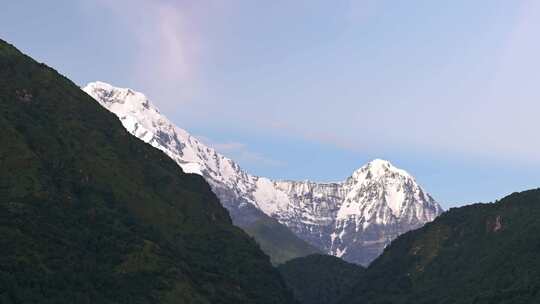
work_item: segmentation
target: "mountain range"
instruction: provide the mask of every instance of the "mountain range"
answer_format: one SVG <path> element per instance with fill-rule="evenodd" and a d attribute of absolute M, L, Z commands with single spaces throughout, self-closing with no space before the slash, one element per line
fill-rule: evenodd
<path fill-rule="evenodd" d="M 222 155 L 167 119 L 148 99 L 144 94 L 128 88 L 119 88 L 103 82 L 93 82 L 82 88 L 104 107 L 118 116 L 125 128 L 132 134 L 164 152 L 176 162 L 185 172 L 198 174 L 204 177 L 229 212 L 234 223 L 253 235 L 265 251 L 271 255 L 276 264 L 288 259 L 318 252 L 322 252 L 342 258 L 347 261 L 367 265 L 398 235 L 421 226 L 437 217 L 443 211 L 440 206 L 416 181 L 414 177 L 385 160 L 375 159 L 357 170 L 343 182 L 323 183 L 300 181 L 274 180 L 249 174 L 234 161 Z M 260 231 L 273 231 L 264 234 Z"/>

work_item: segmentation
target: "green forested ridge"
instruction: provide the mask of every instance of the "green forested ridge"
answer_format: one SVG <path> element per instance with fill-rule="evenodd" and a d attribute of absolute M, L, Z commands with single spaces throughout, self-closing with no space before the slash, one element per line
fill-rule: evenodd
<path fill-rule="evenodd" d="M 487 204 L 476 204 L 449 210 L 432 222 L 417 230 L 409 232 L 397 238 L 370 266 L 365 274 L 348 293 L 342 295 L 341 303 L 412 303 L 416 304 L 439 303 L 540 303 L 540 188 L 510 195 L 495 203 Z"/>
<path fill-rule="evenodd" d="M 322 252 L 318 249 L 310 245 L 306 242 L 300 239 L 284 226 L 280 224 L 274 218 L 262 218 L 254 222 L 243 226 L 242 229 L 255 238 L 263 251 L 269 255 L 273 264 L 276 265 L 283 263 L 294 258 Z"/>
<path fill-rule="evenodd" d="M 201 176 L 183 173 L 179 167 L 164 154 L 128 134 L 115 116 L 102 108 L 73 83 L 45 65 L 37 63 L 0 39 L 0 303 L 292 303 L 292 297 L 280 276 L 250 237 L 231 224 L 230 218 Z"/>
<path fill-rule="evenodd" d="M 292 289 L 295 296 L 301 304 L 332 304 L 337 303 L 342 295 L 349 290 L 365 271 L 363 267 L 358 265 L 346 262 L 336 257 L 316 254 L 308 256 L 294 259 L 283 264 L 278 267 L 286 282 Z"/>

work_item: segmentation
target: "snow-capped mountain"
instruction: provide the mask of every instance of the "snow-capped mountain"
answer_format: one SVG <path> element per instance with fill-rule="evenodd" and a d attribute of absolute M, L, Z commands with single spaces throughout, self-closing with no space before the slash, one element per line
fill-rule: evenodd
<path fill-rule="evenodd" d="M 380 254 L 386 245 L 399 235 L 410 230 L 415 229 L 432 220 L 441 213 L 442 209 L 436 201 L 420 187 L 412 176 L 405 171 L 395 167 L 388 161 L 375 159 L 354 172 L 351 177 L 340 183 L 320 183 L 287 181 L 275 182 L 276 188 L 286 193 L 290 200 L 290 208 L 275 215 L 280 222 L 286 223 L 289 228 L 298 235 L 302 235 L 304 239 L 331 254 L 359 264 L 367 265 Z"/>
<path fill-rule="evenodd" d="M 357 170 L 346 181 L 335 183 L 326 183 L 287 181 L 276 181 L 248 174 L 229 158 L 225 157 L 173 124 L 158 111 L 143 94 L 130 89 L 118 88 L 102 82 L 92 82 L 82 89 L 103 106 L 118 116 L 127 130 L 144 141 L 163 151 L 180 165 L 185 172 L 199 174 L 205 178 L 230 213 L 234 222 L 241 227 L 248 225 L 261 217 L 270 216 L 286 226 L 297 236 L 325 252 L 355 263 L 366 265 L 379 255 L 387 244 L 397 236 L 409 230 L 417 228 L 433 219 L 443 211 L 438 203 L 420 187 L 412 176 L 403 170 L 396 168 L 388 161 L 376 159 Z"/>

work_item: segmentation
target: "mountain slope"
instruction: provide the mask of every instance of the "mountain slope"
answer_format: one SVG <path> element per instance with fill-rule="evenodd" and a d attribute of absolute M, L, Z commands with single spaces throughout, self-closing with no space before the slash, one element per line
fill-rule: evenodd
<path fill-rule="evenodd" d="M 168 156 L 127 133 L 116 117 L 98 105 L 74 84 L 43 64 L 37 63 L 0 39 L 0 178 L 0 301 L 9 303 L 293 303 L 292 297 L 278 273 L 252 239 L 233 225 L 228 214 L 204 180 L 198 175 L 184 173 Z"/>
<path fill-rule="evenodd" d="M 237 225 L 244 228 L 251 226 L 256 222 L 268 222 L 268 216 L 286 226 L 300 238 L 324 252 L 341 257 L 348 261 L 366 265 L 382 252 L 383 248 L 393 239 L 400 234 L 419 227 L 435 218 L 442 210 L 438 203 L 425 192 L 407 172 L 396 168 L 386 161 L 374 160 L 356 171 L 346 181 L 337 183 L 324 183 L 285 181 L 276 181 L 251 175 L 241 169 L 236 163 L 203 144 L 184 130 L 175 126 L 162 115 L 143 94 L 130 89 L 118 88 L 102 82 L 95 82 L 87 85 L 84 90 L 106 108 L 118 116 L 128 131 L 166 153 L 186 171 L 200 174 L 206 179 Z M 261 244 L 269 242 L 260 235 L 254 235 Z M 291 256 L 301 256 L 314 252 L 300 251 Z M 284 247 L 306 247 L 297 245 Z"/>
<path fill-rule="evenodd" d="M 287 285 L 291 287 L 296 297 L 301 304 L 333 304 L 337 302 L 343 294 L 353 287 L 355 282 L 365 273 L 365 268 L 355 264 L 348 263 L 336 257 L 325 255 L 311 255 L 305 257 L 297 258 L 289 261 L 279 266 L 278 269 L 286 281 Z"/>
<path fill-rule="evenodd" d="M 510 195 L 496 203 L 488 204 L 476 204 L 450 210 L 422 228 L 405 234 L 396 239 L 369 268 L 366 274 L 342 299 L 342 303 L 531 303 L 540 303 L 540 297 L 540 226 L 540 188 Z"/>
<path fill-rule="evenodd" d="M 262 250 L 270 256 L 273 264 L 281 264 L 295 258 L 309 255 L 315 253 L 320 253 L 320 251 L 306 242 L 300 239 L 285 226 L 281 224 L 276 220 L 267 216 L 241 227 L 247 233 L 255 238 Z"/>

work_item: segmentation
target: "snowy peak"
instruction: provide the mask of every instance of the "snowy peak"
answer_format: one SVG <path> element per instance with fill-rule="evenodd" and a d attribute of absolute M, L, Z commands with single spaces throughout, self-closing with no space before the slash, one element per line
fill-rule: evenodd
<path fill-rule="evenodd" d="M 150 132 L 155 132 L 158 125 L 162 125 L 166 123 L 166 118 L 161 115 L 159 111 L 148 99 L 144 94 L 128 88 L 118 88 L 104 82 L 97 81 L 88 84 L 83 90 L 88 94 L 98 101 L 101 105 L 117 115 L 122 121 L 128 130 L 141 127 L 145 130 L 139 130 L 139 133 L 143 131 Z M 151 137 L 152 134 L 148 134 L 147 137 Z M 131 124 L 128 126 L 125 124 Z"/>
<path fill-rule="evenodd" d="M 194 173 L 202 175 L 202 165 L 204 162 L 196 151 L 203 145 L 186 131 L 173 125 L 148 99 L 144 94 L 128 88 L 122 88 L 116 87 L 104 82 L 96 81 L 89 84 L 82 89 L 99 102 L 102 106 L 118 116 L 124 127 L 135 136 L 157 148 L 163 151 L 180 165 L 185 172 L 190 173 Z"/>
<path fill-rule="evenodd" d="M 177 162 L 184 172 L 202 175 L 214 189 L 216 193 L 223 193 L 224 189 L 233 190 L 234 194 L 230 194 L 230 199 L 239 200 L 240 196 L 252 188 L 257 178 L 246 173 L 233 161 L 207 146 L 184 130 L 176 126 L 163 115 L 159 111 L 148 99 L 144 94 L 128 88 L 119 88 L 103 82 L 97 81 L 89 84 L 82 89 L 95 99 L 104 107 L 118 116 L 125 128 L 132 134 L 166 153 L 170 157 Z M 220 197 L 222 201 L 225 199 Z"/>
<path fill-rule="evenodd" d="M 128 88 L 121 88 L 115 87 L 107 83 L 99 81 L 88 83 L 87 85 L 83 90 L 93 96 L 96 100 L 102 104 L 127 104 L 132 111 L 143 110 L 145 109 L 154 111 L 159 113 L 156 108 L 152 105 L 144 94 Z"/>
<path fill-rule="evenodd" d="M 364 167 L 374 171 L 386 171 L 390 169 L 396 169 L 389 161 L 381 159 L 374 159 L 366 164 Z"/>
<path fill-rule="evenodd" d="M 373 179 L 377 180 L 383 178 L 395 177 L 400 176 L 404 178 L 410 178 L 414 179 L 409 173 L 392 165 L 389 161 L 381 159 L 374 159 L 354 172 L 352 176 L 355 180 Z"/>

